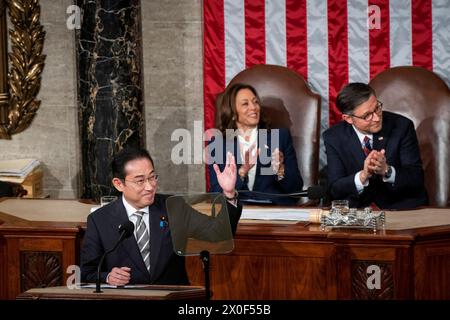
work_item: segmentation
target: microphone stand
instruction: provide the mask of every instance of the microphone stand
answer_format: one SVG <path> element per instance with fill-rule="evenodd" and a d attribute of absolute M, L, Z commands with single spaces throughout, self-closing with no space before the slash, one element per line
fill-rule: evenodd
<path fill-rule="evenodd" d="M 205 283 L 205 297 L 208 302 L 211 298 L 210 283 L 209 271 L 210 263 L 210 255 L 209 251 L 205 250 L 204 250 L 200 252 L 200 258 L 203 264 Z"/>
<path fill-rule="evenodd" d="M 202 262 L 203 266 L 205 283 L 205 297 L 208 302 L 211 298 L 212 294 L 210 288 L 210 277 L 209 273 L 210 269 L 210 252 L 206 250 L 202 250 L 200 253 L 200 258 Z M 211 213 L 211 217 L 215 218 L 216 216 L 215 208 L 215 204 L 217 200 L 224 200 L 223 195 L 219 195 L 213 199 L 212 204 Z M 226 202 L 221 204 L 226 206 Z"/>
<path fill-rule="evenodd" d="M 107 254 L 108 254 L 115 250 L 117 247 L 122 241 L 126 236 L 127 233 L 126 230 L 123 230 L 120 235 L 119 239 L 113 248 L 105 252 L 102 256 L 99 263 L 97 268 L 96 285 L 96 291 L 95 289 L 94 293 L 103 293 L 100 286 L 100 273 L 103 262 Z"/>
<path fill-rule="evenodd" d="M 100 273 L 101 267 L 106 256 L 106 252 L 105 254 L 103 254 L 101 258 L 97 269 L 96 284 L 96 291 L 95 289 L 94 293 L 102 293 L 103 291 L 101 290 L 100 283 Z"/>

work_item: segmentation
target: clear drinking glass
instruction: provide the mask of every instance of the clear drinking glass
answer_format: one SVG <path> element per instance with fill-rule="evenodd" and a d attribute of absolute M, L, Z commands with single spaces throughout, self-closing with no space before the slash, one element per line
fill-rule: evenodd
<path fill-rule="evenodd" d="M 333 200 L 331 204 L 332 204 L 332 209 L 335 209 L 332 211 L 339 210 L 343 214 L 347 214 L 349 211 L 349 201 L 347 200 Z"/>
<path fill-rule="evenodd" d="M 102 206 L 106 205 L 111 202 L 116 200 L 117 198 L 117 196 L 102 196 L 100 199 L 100 206 Z"/>

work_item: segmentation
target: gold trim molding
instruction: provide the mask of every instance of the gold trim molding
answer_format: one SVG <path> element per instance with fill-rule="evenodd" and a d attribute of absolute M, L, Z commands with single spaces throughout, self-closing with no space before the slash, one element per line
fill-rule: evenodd
<path fill-rule="evenodd" d="M 42 53 L 45 36 L 45 32 L 40 22 L 40 9 L 39 0 L 0 0 L 0 70 L 2 74 L 0 74 L 0 138 L 11 139 L 11 135 L 19 133 L 29 127 L 42 101 L 35 100 L 40 89 L 42 72 L 45 65 L 45 57 Z M 13 29 L 8 30 L 11 43 L 11 51 L 7 56 L 6 17 L 5 10 L 9 11 L 9 16 Z M 10 68 L 8 73 L 7 57 L 9 58 Z"/>

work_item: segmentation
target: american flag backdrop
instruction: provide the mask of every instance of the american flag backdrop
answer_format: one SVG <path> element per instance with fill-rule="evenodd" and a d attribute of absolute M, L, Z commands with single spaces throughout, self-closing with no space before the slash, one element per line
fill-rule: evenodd
<path fill-rule="evenodd" d="M 205 130 L 214 126 L 214 102 L 216 94 L 224 90 L 229 81 L 239 72 L 256 64 L 272 64 L 286 66 L 296 71 L 306 79 L 312 89 L 322 96 L 322 131 L 341 119 L 335 105 L 335 98 L 342 86 L 349 82 L 369 82 L 375 75 L 389 67 L 404 65 L 420 66 L 434 71 L 450 85 L 450 0 L 263 0 L 203 0 L 204 90 L 204 108 Z M 321 166 L 325 161 L 325 155 L 321 147 Z"/>

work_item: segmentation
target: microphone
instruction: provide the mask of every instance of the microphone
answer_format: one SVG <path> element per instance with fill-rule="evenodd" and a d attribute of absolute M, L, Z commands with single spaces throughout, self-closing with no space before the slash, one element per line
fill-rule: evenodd
<path fill-rule="evenodd" d="M 104 260 L 106 256 L 107 255 L 115 250 L 122 241 L 128 238 L 133 234 L 134 230 L 134 225 L 131 221 L 127 221 L 118 226 L 119 231 L 120 235 L 118 240 L 115 245 L 111 249 L 107 251 L 102 255 L 99 263 L 97 269 L 96 285 L 96 289 L 93 293 L 101 293 L 100 286 L 100 271 Z"/>
<path fill-rule="evenodd" d="M 261 192 L 255 191 L 239 190 L 238 193 L 241 194 L 251 194 L 268 196 L 275 197 L 292 197 L 297 198 L 304 197 L 308 197 L 309 199 L 316 200 L 322 199 L 325 196 L 326 192 L 326 188 L 321 186 L 312 186 L 307 189 L 308 190 L 303 190 L 299 192 L 286 194 L 278 194 Z"/>
<path fill-rule="evenodd" d="M 324 197 L 326 190 L 324 187 L 320 186 L 314 186 L 310 187 L 306 190 L 300 191 L 302 192 L 288 194 L 289 196 L 296 197 L 307 197 L 310 199 L 314 200 L 318 200 Z"/>

